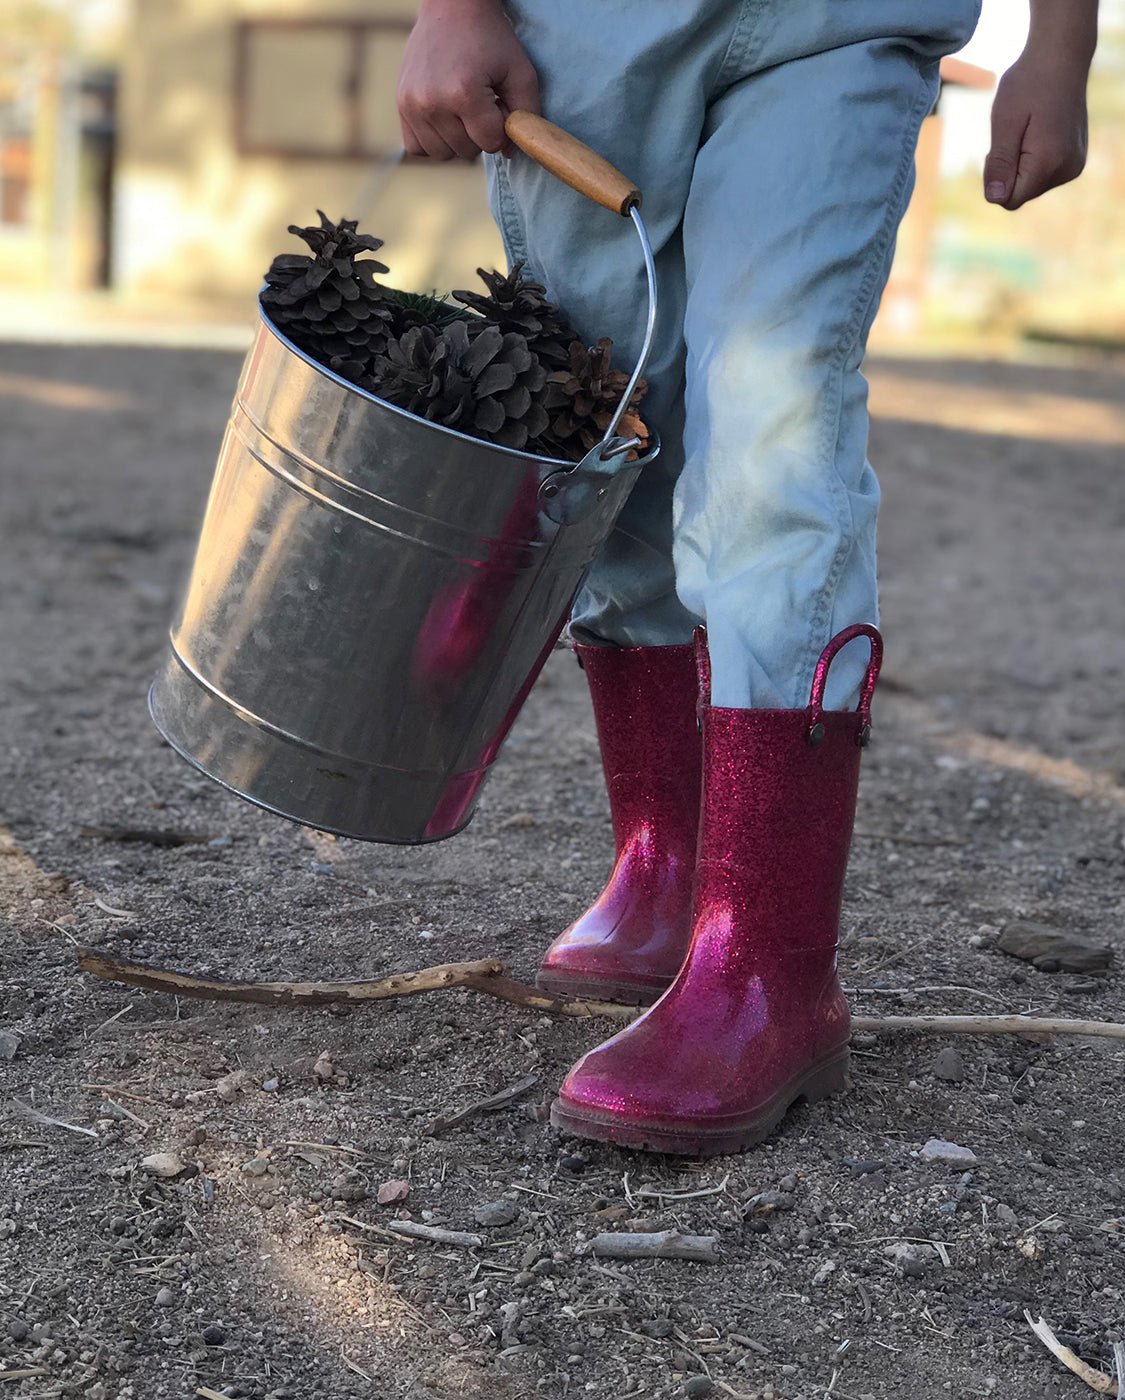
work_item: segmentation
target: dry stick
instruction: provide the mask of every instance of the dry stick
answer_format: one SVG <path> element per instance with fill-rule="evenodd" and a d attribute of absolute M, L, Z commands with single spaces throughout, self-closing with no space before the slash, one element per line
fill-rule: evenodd
<path fill-rule="evenodd" d="M 1037 1337 L 1060 1362 L 1098 1393 L 1110 1396 L 1121 1396 L 1121 1388 L 1109 1375 L 1088 1365 L 1069 1348 L 1061 1343 L 1045 1320 L 1041 1316 L 1036 1322 L 1029 1310 L 1024 1309 L 1024 1317 Z"/>
<path fill-rule="evenodd" d="M 507 978 L 504 964 L 494 959 L 441 965 L 379 979 L 344 982 L 252 982 L 206 978 L 121 959 L 97 949 L 81 949 L 76 957 L 80 968 L 98 978 L 189 998 L 238 1001 L 282 1005 L 321 1005 L 355 1003 L 465 987 L 544 1013 L 577 1016 L 611 1016 L 628 1019 L 636 1014 L 635 1008 L 591 1001 L 566 1001 Z"/>
<path fill-rule="evenodd" d="M 14 1382 L 48 1375 L 49 1371 L 42 1367 L 31 1367 L 8 1371 L 0 1371 L 0 1382 Z"/>
<path fill-rule="evenodd" d="M 365 1002 L 463 987 L 530 1009 L 553 1015 L 631 1019 L 638 1014 L 636 1007 L 586 1000 L 567 1001 L 506 977 L 504 964 L 494 959 L 441 965 L 379 979 L 344 982 L 244 982 L 199 977 L 116 958 L 99 950 L 85 949 L 78 952 L 79 967 L 101 979 L 197 999 L 238 1001 L 282 1005 L 322 1005 Z M 1022 1016 L 918 1015 L 893 1015 L 877 1017 L 858 1015 L 851 1020 L 856 1031 L 914 1030 L 956 1034 L 1051 1034 L 1104 1037 L 1125 1040 L 1125 1023 Z"/>
<path fill-rule="evenodd" d="M 423 1136 L 434 1136 L 460 1124 L 478 1113 L 495 1111 L 510 1104 L 536 1085 L 539 1081 L 539 1075 L 531 1074 L 492 1095 L 472 1103 L 460 1110 L 446 1115 L 440 1115 L 421 1131 Z"/>
<path fill-rule="evenodd" d="M 467 1232 L 449 1230 L 416 1222 L 395 1220 L 388 1223 L 386 1228 L 395 1234 L 428 1241 L 468 1248 L 478 1248 L 484 1243 L 481 1236 Z"/>
<path fill-rule="evenodd" d="M 639 1259 L 678 1259 L 696 1262 L 720 1263 L 719 1242 L 716 1236 L 683 1234 L 673 1230 L 646 1233 L 610 1232 L 599 1234 L 587 1243 L 578 1247 L 577 1253 L 593 1253 L 596 1257 L 634 1260 Z"/>

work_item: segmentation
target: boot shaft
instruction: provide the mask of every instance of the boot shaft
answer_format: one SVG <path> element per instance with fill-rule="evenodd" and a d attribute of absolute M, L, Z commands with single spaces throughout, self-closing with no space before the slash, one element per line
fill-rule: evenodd
<path fill-rule="evenodd" d="M 630 648 L 600 647 L 579 644 L 574 648 L 589 685 L 617 849 L 644 829 L 657 834 L 661 848 L 674 847 L 679 855 L 695 854 L 702 766 L 701 745 L 696 719 L 698 682 L 692 645 Z"/>

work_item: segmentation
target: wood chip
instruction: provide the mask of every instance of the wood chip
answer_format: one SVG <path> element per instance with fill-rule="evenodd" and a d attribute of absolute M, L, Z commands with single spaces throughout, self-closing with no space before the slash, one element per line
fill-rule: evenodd
<path fill-rule="evenodd" d="M 1081 1379 L 1092 1389 L 1101 1394 L 1112 1396 L 1120 1396 L 1120 1388 L 1111 1376 L 1090 1366 L 1068 1347 L 1062 1344 L 1042 1316 L 1036 1322 L 1029 1310 L 1025 1309 L 1024 1316 L 1035 1335 L 1058 1360 Z"/>

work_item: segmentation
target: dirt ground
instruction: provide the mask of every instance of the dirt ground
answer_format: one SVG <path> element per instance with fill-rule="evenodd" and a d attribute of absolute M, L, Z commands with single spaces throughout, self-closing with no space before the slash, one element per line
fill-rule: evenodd
<path fill-rule="evenodd" d="M 611 1028 L 606 1022 L 558 1022 L 460 991 L 345 1014 L 180 1000 L 91 981 L 74 966 L 78 944 L 196 972 L 283 978 L 351 977 L 496 954 L 530 980 L 539 950 L 595 893 L 609 863 L 607 810 L 580 672 L 558 653 L 523 713 L 472 829 L 437 848 L 400 849 L 331 841 L 256 811 L 195 774 L 158 741 L 143 704 L 193 540 L 238 364 L 224 352 L 0 346 L 0 714 L 0 1389 L 5 1399 L 139 1400 L 217 1394 L 267 1400 L 730 1396 L 802 1400 L 1011 1396 L 1023 1400 L 1091 1394 L 1040 1346 L 1023 1316 L 1041 1314 L 1091 1364 L 1110 1371 L 1113 1340 L 1125 1338 L 1125 1165 L 1122 1160 L 1122 1041 L 888 1033 L 855 1037 L 855 1086 L 845 1098 L 794 1113 L 765 1148 L 700 1164 L 567 1141 L 544 1122 L 544 1108 L 570 1062 Z M 885 483 L 882 544 L 888 665 L 864 772 L 844 923 L 843 971 L 858 1013 L 1009 1012 L 1125 1020 L 1125 889 L 1125 371 L 1119 366 L 1012 366 L 915 360 L 875 366 L 873 455 Z M 1118 962 L 1103 975 L 1040 971 L 994 946 L 1001 929 L 1024 918 L 1112 945 Z M 719 1236 L 720 1263 L 613 1263 L 581 1251 L 597 1231 L 667 1227 Z M 84 826 L 184 828 L 210 841 L 169 849 L 94 839 Z M 416 1221 L 480 1235 L 473 1248 L 396 1237 L 386 1224 L 407 1212 Z M 534 1075 L 511 1105 L 428 1135 L 430 1123 Z M 927 1161 L 920 1150 L 933 1137 L 970 1149 L 976 1162 Z M 139 1164 L 152 1153 L 177 1154 L 184 1172 L 164 1179 Z M 406 1198 L 379 1204 L 379 1187 L 405 1181 Z"/>

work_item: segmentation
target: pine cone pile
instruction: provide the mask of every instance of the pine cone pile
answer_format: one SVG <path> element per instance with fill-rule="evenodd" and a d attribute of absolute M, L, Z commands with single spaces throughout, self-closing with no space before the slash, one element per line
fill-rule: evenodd
<path fill-rule="evenodd" d="M 331 221 L 319 210 L 320 227 L 289 226 L 307 245 L 312 255 L 281 254 L 270 265 L 261 304 L 279 331 L 318 362 L 375 395 L 426 420 L 529 454 L 578 461 L 602 439 L 627 385 L 628 376 L 611 366 L 612 343 L 605 337 L 588 349 L 538 282 L 522 279 L 522 262 L 506 274 L 478 269 L 486 292 L 454 291 L 451 300 L 436 295 L 398 291 L 376 280 L 389 269 L 379 260 L 359 255 L 378 252 L 382 241 L 357 232 L 357 220 Z M 646 385 L 641 381 L 622 417 L 618 434 L 639 437 L 643 452 L 649 434 L 637 410 Z"/>

